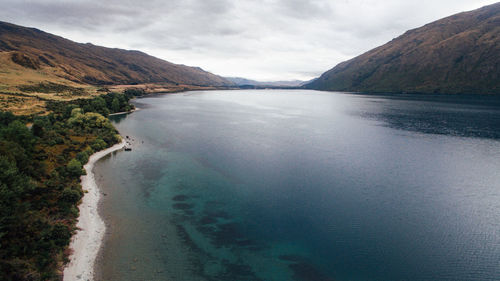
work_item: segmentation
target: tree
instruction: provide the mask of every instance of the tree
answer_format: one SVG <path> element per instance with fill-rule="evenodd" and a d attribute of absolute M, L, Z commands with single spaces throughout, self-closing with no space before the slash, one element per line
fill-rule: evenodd
<path fill-rule="evenodd" d="M 99 151 L 105 149 L 107 146 L 106 142 L 102 139 L 101 138 L 97 138 L 92 145 L 91 145 L 94 150 L 95 151 Z"/>
<path fill-rule="evenodd" d="M 43 136 L 45 129 L 46 123 L 44 122 L 40 119 L 36 119 L 33 124 L 32 129 L 31 128 L 33 135 L 34 135 L 38 137 L 43 137 Z"/>
<path fill-rule="evenodd" d="M 77 159 L 74 159 L 70 160 L 66 167 L 69 174 L 76 177 L 83 175 L 86 172 L 82 169 L 82 165 Z"/>
<path fill-rule="evenodd" d="M 61 199 L 65 202 L 72 203 L 76 203 L 81 199 L 82 195 L 81 193 L 76 190 L 69 188 L 65 188 L 62 193 L 61 195 Z"/>
<path fill-rule="evenodd" d="M 96 98 L 92 100 L 91 105 L 93 110 L 91 111 L 94 111 L 106 116 L 107 115 L 109 114 L 109 111 L 107 107 L 106 101 L 101 97 L 96 97 Z"/>
<path fill-rule="evenodd" d="M 59 280 L 56 271 L 64 256 L 63 252 L 68 244 L 78 216 L 78 203 L 83 195 L 78 177 L 85 173 L 82 166 L 93 152 L 103 149 L 119 141 L 116 130 L 103 114 L 108 114 L 109 110 L 122 110 L 128 106 L 126 97 L 122 94 L 112 93 L 101 97 L 65 102 L 47 102 L 47 107 L 52 113 L 47 116 L 18 116 L 0 111 L 0 280 Z M 26 126 L 27 121 L 33 122 L 31 129 Z"/>
<path fill-rule="evenodd" d="M 20 144 L 25 150 L 30 151 L 32 150 L 35 141 L 31 132 L 21 121 L 15 120 L 9 124 L 6 128 L 0 131 L 0 136 L 3 136 L 4 139 Z"/>
<path fill-rule="evenodd" d="M 6 126 L 12 122 L 12 121 L 16 120 L 16 116 L 10 112 L 6 111 L 0 111 L 0 124 Z"/>
<path fill-rule="evenodd" d="M 111 107 L 114 113 L 119 112 L 120 108 L 120 102 L 116 96 L 112 101 Z"/>
<path fill-rule="evenodd" d="M 53 242 L 58 246 L 65 246 L 69 244 L 71 236 L 71 233 L 69 229 L 66 225 L 59 223 L 58 223 L 53 226 L 50 237 Z"/>
<path fill-rule="evenodd" d="M 83 164 L 88 162 L 89 156 L 85 151 L 84 151 L 77 153 L 76 158 L 79 162 Z"/>

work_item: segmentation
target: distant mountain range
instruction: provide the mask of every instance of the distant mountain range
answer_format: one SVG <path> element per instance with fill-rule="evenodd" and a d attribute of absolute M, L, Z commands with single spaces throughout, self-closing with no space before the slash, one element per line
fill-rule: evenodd
<path fill-rule="evenodd" d="M 387 43 L 352 59 L 339 64 L 316 79 L 304 82 L 300 80 L 263 82 L 236 77 L 221 77 L 205 71 L 200 68 L 176 64 L 139 52 L 78 43 L 36 29 L 24 27 L 0 21 L 0 91 L 21 91 L 32 85 L 56 88 L 62 85 L 74 88 L 83 85 L 113 85 L 164 84 L 178 86 L 182 91 L 184 85 L 199 87 L 252 87 L 256 88 L 275 87 L 291 88 L 300 87 L 319 90 L 398 93 L 489 93 L 500 94 L 500 2 L 476 10 L 457 14 L 409 31 Z"/>
<path fill-rule="evenodd" d="M 427 93 L 489 93 L 500 94 L 500 2 L 473 11 L 460 13 L 409 31 L 382 46 L 378 47 L 350 60 L 341 63 L 323 74 L 316 80 L 306 85 L 306 88 L 322 90 L 339 91 L 380 92 L 400 93 L 404 92 Z"/>
<path fill-rule="evenodd" d="M 265 86 L 274 87 L 299 87 L 303 85 L 309 81 L 296 80 L 282 81 L 269 81 L 265 82 L 248 79 L 239 77 L 225 77 L 225 78 L 238 86 L 252 86 L 267 87 Z"/>
<path fill-rule="evenodd" d="M 221 77 L 205 71 L 200 68 L 176 64 L 148 55 L 142 52 L 96 46 L 89 43 L 85 44 L 75 42 L 32 28 L 24 27 L 0 21 L 0 86 L 24 85 L 39 81 L 54 81 L 71 84 L 109 85 L 126 84 L 161 83 L 179 84 L 201 86 L 232 86 L 231 82 Z M 27 75 L 22 75 L 25 70 Z"/>

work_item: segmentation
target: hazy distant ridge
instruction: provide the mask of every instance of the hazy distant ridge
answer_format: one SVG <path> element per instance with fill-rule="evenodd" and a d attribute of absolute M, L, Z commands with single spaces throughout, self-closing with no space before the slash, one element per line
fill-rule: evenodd
<path fill-rule="evenodd" d="M 352 59 L 341 63 L 323 74 L 316 80 L 306 85 L 307 88 L 325 90 L 373 92 L 406 92 L 429 93 L 491 93 L 500 94 L 500 2 L 476 10 L 457 14 L 409 31 L 388 43 Z"/>
<path fill-rule="evenodd" d="M 259 81 L 238 77 L 224 77 L 228 80 L 239 86 L 261 86 L 266 87 L 264 86 L 277 87 L 297 87 L 302 86 L 302 85 L 307 82 L 301 80 L 297 80 L 277 81 Z"/>

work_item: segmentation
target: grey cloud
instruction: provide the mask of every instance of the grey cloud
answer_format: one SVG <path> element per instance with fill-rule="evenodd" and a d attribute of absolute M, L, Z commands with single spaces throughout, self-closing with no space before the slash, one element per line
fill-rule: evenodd
<path fill-rule="evenodd" d="M 0 0 L 0 20 L 36 27 L 81 42 L 90 42 L 100 45 L 140 50 L 173 62 L 198 66 L 221 75 L 238 76 L 264 80 L 309 79 L 320 74 L 338 63 L 386 42 L 407 30 L 455 13 L 494 3 L 496 0 L 453 0 L 433 1 L 387 0 L 382 2 L 378 0 L 258 0 L 251 1 L 233 0 L 68 0 Z"/>
<path fill-rule="evenodd" d="M 79 2 L 63 2 L 59 1 L 51 2 L 34 2 L 10 1 L 2 6 L 5 7 L 5 12 L 13 12 L 17 18 L 25 18 L 34 22 L 52 22 L 77 28 L 83 28 L 99 30 L 99 26 L 114 20 L 117 16 L 126 17 L 133 17 L 134 11 L 120 7 L 112 7 L 100 5 L 98 2 L 90 4 Z"/>
<path fill-rule="evenodd" d="M 322 17 L 331 17 L 333 13 L 328 1 L 316 0 L 307 1 L 299 0 L 280 0 L 275 3 L 276 7 L 284 12 L 284 14 L 294 17 L 302 19 L 306 19 Z"/>

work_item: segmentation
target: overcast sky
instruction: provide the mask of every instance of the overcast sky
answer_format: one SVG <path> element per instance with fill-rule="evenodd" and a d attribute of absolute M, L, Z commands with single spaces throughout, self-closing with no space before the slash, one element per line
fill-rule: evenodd
<path fill-rule="evenodd" d="M 218 75 L 243 77 L 259 80 L 287 80 L 296 79 L 307 80 L 317 76 L 339 63 L 387 42 L 408 30 L 456 13 L 474 9 L 497 2 L 485 0 L 421 0 L 417 1 L 397 0 L 247 0 L 87 0 L 0 0 L 0 20 L 41 29 L 78 42 L 90 42 L 97 45 L 140 50 L 171 62 L 201 67 Z"/>

